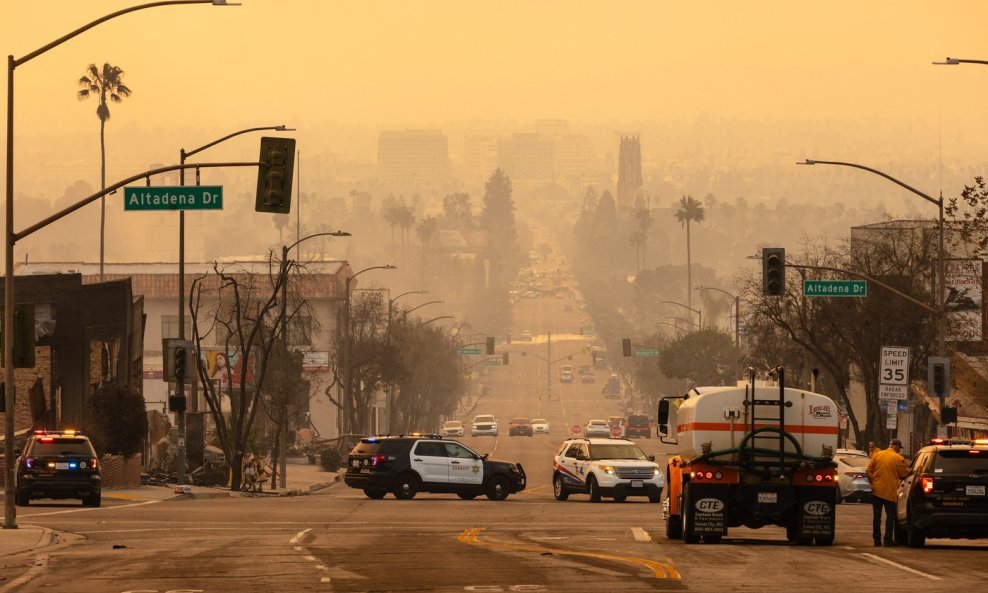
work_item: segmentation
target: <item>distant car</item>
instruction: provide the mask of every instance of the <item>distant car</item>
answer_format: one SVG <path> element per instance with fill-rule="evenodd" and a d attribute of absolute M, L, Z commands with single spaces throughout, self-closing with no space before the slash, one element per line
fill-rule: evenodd
<path fill-rule="evenodd" d="M 549 434 L 549 424 L 546 419 L 536 418 L 531 421 L 534 434 Z"/>
<path fill-rule="evenodd" d="M 573 374 L 571 373 L 564 372 L 560 374 L 560 383 L 572 383 L 573 381 Z"/>
<path fill-rule="evenodd" d="M 572 375 L 575 371 L 575 369 L 574 365 L 570 364 L 564 364 L 560 366 L 560 373 L 567 373 Z"/>
<path fill-rule="evenodd" d="M 510 420 L 508 434 L 510 436 L 533 436 L 534 430 L 531 421 L 527 418 L 515 418 Z"/>
<path fill-rule="evenodd" d="M 532 331 L 526 330 L 521 333 L 520 340 L 525 342 L 529 342 L 533 341 L 533 336 L 531 332 Z"/>
<path fill-rule="evenodd" d="M 593 370 L 591 365 L 587 364 L 581 364 L 578 368 L 578 373 L 581 375 L 593 374 Z"/>
<path fill-rule="evenodd" d="M 101 465 L 90 439 L 72 430 L 38 433 L 30 436 L 16 462 L 14 501 L 17 506 L 28 506 L 33 498 L 66 499 L 81 499 L 83 506 L 96 507 L 101 506 Z"/>
<path fill-rule="evenodd" d="M 651 438 L 651 424 L 647 416 L 638 414 L 628 415 L 626 430 L 626 437 L 640 437 Z"/>
<path fill-rule="evenodd" d="M 581 374 L 581 383 L 596 383 L 596 377 L 594 373 L 588 373 L 586 374 Z"/>
<path fill-rule="evenodd" d="M 600 437 L 610 437 L 610 427 L 606 420 L 600 419 L 591 419 L 584 428 L 583 432 L 585 438 Z"/>
<path fill-rule="evenodd" d="M 866 474 L 866 470 L 869 459 L 868 455 L 864 451 L 845 449 L 838 449 L 833 458 L 837 465 L 837 475 L 840 498 L 840 502 L 864 502 L 870 500 L 871 494 L 871 485 Z"/>
<path fill-rule="evenodd" d="M 484 435 L 493 436 L 499 436 L 497 419 L 492 415 L 478 415 L 474 417 L 471 427 L 471 436 L 480 436 Z"/>
<path fill-rule="evenodd" d="M 624 502 L 628 496 L 646 496 L 651 503 L 659 503 L 665 485 L 663 471 L 654 461 L 654 456 L 646 456 L 636 444 L 625 439 L 597 438 L 591 439 L 570 439 L 564 442 L 553 459 L 553 491 L 556 500 L 564 501 L 573 493 L 589 493 L 591 503 L 600 502 L 602 496 L 612 497 L 617 502 Z"/>
<path fill-rule="evenodd" d="M 911 474 L 899 482 L 897 500 L 895 538 L 899 543 L 915 547 L 924 547 L 927 538 L 988 538 L 988 438 L 973 441 L 961 439 L 936 439 L 916 453 Z"/>
<path fill-rule="evenodd" d="M 607 423 L 612 429 L 616 428 L 620 430 L 620 434 L 616 435 L 612 432 L 609 436 L 616 437 L 624 437 L 626 432 L 626 425 L 627 421 L 625 417 L 621 416 L 608 416 Z"/>
<path fill-rule="evenodd" d="M 461 421 L 451 420 L 444 423 L 440 434 L 444 437 L 456 436 L 463 437 L 464 435 L 464 427 Z"/>

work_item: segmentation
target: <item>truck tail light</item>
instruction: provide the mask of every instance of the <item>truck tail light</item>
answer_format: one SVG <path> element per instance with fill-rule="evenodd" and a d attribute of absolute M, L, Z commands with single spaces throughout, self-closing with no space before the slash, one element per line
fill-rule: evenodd
<path fill-rule="evenodd" d="M 921 484 L 922 490 L 924 494 L 929 494 L 933 492 L 934 488 L 934 477 L 921 477 Z"/>

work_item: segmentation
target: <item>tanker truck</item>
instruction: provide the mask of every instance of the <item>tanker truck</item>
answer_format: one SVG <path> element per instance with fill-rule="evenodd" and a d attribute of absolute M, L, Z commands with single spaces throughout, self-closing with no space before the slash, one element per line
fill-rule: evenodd
<path fill-rule="evenodd" d="M 800 544 L 832 545 L 834 539 L 836 505 L 839 499 L 836 466 L 832 459 L 837 443 L 839 414 L 836 402 L 822 394 L 785 387 L 784 368 L 776 367 L 772 372 L 778 385 L 756 380 L 753 370 L 748 381 L 739 382 L 737 386 L 697 387 L 682 396 L 659 399 L 657 431 L 663 443 L 676 445 L 678 452 L 667 461 L 666 473 L 667 494 L 666 534 L 669 539 L 681 539 L 687 543 L 718 543 L 731 527 L 759 528 L 771 525 L 785 527 L 788 541 Z"/>

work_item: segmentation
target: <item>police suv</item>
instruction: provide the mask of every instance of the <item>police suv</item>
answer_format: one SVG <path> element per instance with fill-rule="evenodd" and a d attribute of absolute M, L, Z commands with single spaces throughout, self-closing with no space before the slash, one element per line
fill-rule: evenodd
<path fill-rule="evenodd" d="M 29 437 L 17 459 L 16 472 L 15 503 L 19 506 L 28 506 L 31 500 L 38 498 L 61 499 L 81 499 L 84 506 L 99 507 L 101 503 L 101 471 L 96 452 L 89 439 L 73 430 L 57 432 L 37 431 Z"/>
<path fill-rule="evenodd" d="M 588 493 L 592 502 L 600 502 L 602 496 L 612 497 L 615 501 L 622 502 L 629 496 L 647 496 L 651 503 L 660 503 L 664 480 L 662 469 L 654 462 L 654 456 L 647 456 L 634 442 L 627 439 L 603 438 L 573 438 L 563 443 L 553 460 L 553 489 L 556 500 L 564 501 L 573 493 Z"/>
<path fill-rule="evenodd" d="M 360 489 L 371 499 L 381 499 L 391 492 L 397 499 L 412 499 L 418 492 L 437 493 L 454 493 L 463 499 L 472 499 L 482 494 L 493 500 L 504 500 L 511 494 L 525 490 L 526 476 L 521 464 L 489 460 L 486 454 L 478 454 L 459 442 L 436 435 L 403 435 L 397 436 L 362 438 L 348 456 L 344 481 L 350 487 Z"/>

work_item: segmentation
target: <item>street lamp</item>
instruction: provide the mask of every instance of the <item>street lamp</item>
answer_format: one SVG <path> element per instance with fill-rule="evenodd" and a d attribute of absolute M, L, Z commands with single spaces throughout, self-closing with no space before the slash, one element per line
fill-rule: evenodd
<path fill-rule="evenodd" d="M 699 323 L 697 324 L 699 329 L 703 329 L 702 322 L 702 312 L 699 310 L 678 302 L 667 300 L 662 300 L 661 303 L 665 303 L 674 304 L 682 307 L 690 311 L 698 314 Z M 693 319 L 690 319 L 691 324 Z"/>
<path fill-rule="evenodd" d="M 814 165 L 818 164 L 844 166 L 864 170 L 875 174 L 887 179 L 911 192 L 938 207 L 938 241 L 937 298 L 937 311 L 938 329 L 937 348 L 938 356 L 946 356 L 946 319 L 944 303 L 945 297 L 945 260 L 944 237 L 944 201 L 942 197 L 934 198 L 887 174 L 873 168 L 858 164 L 846 162 L 807 159 L 796 165 Z"/>
<path fill-rule="evenodd" d="M 965 63 L 988 65 L 988 61 L 984 60 L 968 59 L 961 59 L 948 57 L 943 61 L 939 62 L 935 61 L 931 64 L 938 65 L 957 65 Z"/>
<path fill-rule="evenodd" d="M 185 303 L 185 210 L 179 210 L 179 262 L 178 285 L 178 340 L 185 340 Z M 187 158 L 236 136 L 255 131 L 269 130 L 278 131 L 294 131 L 294 128 L 288 128 L 282 124 L 276 126 L 254 127 L 234 132 L 190 151 L 180 148 L 180 165 L 185 165 Z M 177 417 L 178 443 L 178 457 L 176 461 L 176 470 L 177 484 L 184 485 L 186 468 L 185 445 L 185 429 L 186 419 L 184 410 L 176 413 Z M 184 377 L 176 377 L 176 394 L 184 396 Z M 179 186 L 185 186 L 185 167 L 180 169 Z M 192 412 L 198 411 L 197 399 L 192 398 Z M 100 279 L 103 277 L 102 260 L 101 257 Z M 198 186 L 198 170 L 196 182 Z"/>
<path fill-rule="evenodd" d="M 420 308 L 433 304 L 441 304 L 446 302 L 443 300 L 433 300 L 435 301 L 430 301 L 419 305 L 410 309 L 403 311 L 403 318 L 406 319 L 408 314 Z"/>
<path fill-rule="evenodd" d="M 735 342 L 736 355 L 738 367 L 739 375 L 741 370 L 740 341 L 739 337 L 740 319 L 740 297 L 720 288 L 712 287 L 697 286 L 696 290 L 711 290 L 719 292 L 733 298 L 735 310 L 735 322 L 734 326 Z"/>
<path fill-rule="evenodd" d="M 64 35 L 20 58 L 8 55 L 7 70 L 6 153 L 5 208 L 6 224 L 3 327 L 13 328 L 14 274 L 14 132 L 14 71 L 18 67 L 96 26 L 119 16 L 144 9 L 162 6 L 188 4 L 235 5 L 222 0 L 163 0 L 130 7 L 105 15 Z M 8 461 L 5 465 L 4 505 L 5 515 L 3 528 L 16 529 L 16 507 L 14 503 L 15 465 L 12 461 L 14 457 L 14 415 L 16 396 L 13 356 L 13 331 L 5 331 L 3 339 L 3 351 L 4 381 L 9 409 L 5 419 L 5 457 Z"/>
<path fill-rule="evenodd" d="M 342 435 L 350 434 L 351 427 L 350 422 L 350 410 L 352 395 L 352 372 L 351 349 L 352 335 L 350 314 L 351 294 L 350 285 L 353 279 L 362 274 L 371 270 L 382 269 L 390 270 L 397 269 L 393 264 L 365 268 L 347 277 L 345 281 L 344 302 L 344 351 L 343 355 L 344 369 L 344 394 L 342 410 L 343 418 L 341 429 Z"/>
<path fill-rule="evenodd" d="M 444 319 L 453 319 L 456 317 L 452 315 L 444 315 L 442 316 L 436 317 L 428 320 L 421 323 L 420 326 L 423 326 L 427 325 L 432 322 Z"/>

